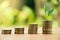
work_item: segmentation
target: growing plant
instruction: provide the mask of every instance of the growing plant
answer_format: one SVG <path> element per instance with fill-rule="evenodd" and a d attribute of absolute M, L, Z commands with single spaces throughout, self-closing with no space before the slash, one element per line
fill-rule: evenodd
<path fill-rule="evenodd" d="M 49 5 L 44 5 L 44 11 L 45 15 L 43 17 L 44 20 L 52 20 L 53 18 L 53 14 L 52 14 L 54 10 L 54 7 L 52 7 L 48 4 Z"/>

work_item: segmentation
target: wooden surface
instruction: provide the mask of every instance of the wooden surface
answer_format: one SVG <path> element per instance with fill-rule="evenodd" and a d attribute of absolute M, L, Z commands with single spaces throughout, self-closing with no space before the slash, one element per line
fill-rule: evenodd
<path fill-rule="evenodd" d="M 52 31 L 53 34 L 42 34 L 42 28 L 39 28 L 38 30 L 38 34 L 27 34 L 27 32 L 28 28 L 25 28 L 25 34 L 19 34 L 21 35 L 17 34 L 19 35 L 16 34 L 16 35 L 12 33 L 11 35 L 6 35 L 0 34 L 0 40 L 60 40 L 60 27 L 56 28 L 54 28 L 52 29 L 53 33 Z"/>

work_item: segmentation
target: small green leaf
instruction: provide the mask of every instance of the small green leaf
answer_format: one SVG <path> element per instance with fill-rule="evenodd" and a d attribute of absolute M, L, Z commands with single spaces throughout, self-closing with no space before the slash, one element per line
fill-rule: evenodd
<path fill-rule="evenodd" d="M 51 14 L 54 10 L 54 8 L 50 10 L 48 14 L 48 16 L 51 15 Z"/>
<path fill-rule="evenodd" d="M 44 7 L 46 16 L 47 14 L 48 16 L 48 9 L 45 5 Z"/>

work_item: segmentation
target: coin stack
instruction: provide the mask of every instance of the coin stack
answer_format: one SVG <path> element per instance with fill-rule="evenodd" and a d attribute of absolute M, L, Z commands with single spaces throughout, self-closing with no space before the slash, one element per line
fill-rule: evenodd
<path fill-rule="evenodd" d="M 24 34 L 24 28 L 15 28 L 15 34 Z"/>
<path fill-rule="evenodd" d="M 38 24 L 31 24 L 29 25 L 28 34 L 37 34 L 37 32 Z"/>
<path fill-rule="evenodd" d="M 2 30 L 2 34 L 11 34 L 11 30 Z"/>
<path fill-rule="evenodd" d="M 43 34 L 52 34 L 52 21 L 44 21 L 43 25 L 43 29 L 41 30 L 43 30 Z"/>

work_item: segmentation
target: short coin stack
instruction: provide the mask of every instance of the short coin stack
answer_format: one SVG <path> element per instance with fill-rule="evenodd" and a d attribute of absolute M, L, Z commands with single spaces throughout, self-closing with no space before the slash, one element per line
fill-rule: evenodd
<path fill-rule="evenodd" d="M 15 28 L 15 34 L 24 34 L 24 28 Z"/>
<path fill-rule="evenodd" d="M 2 34 L 11 34 L 11 30 L 2 30 Z"/>

